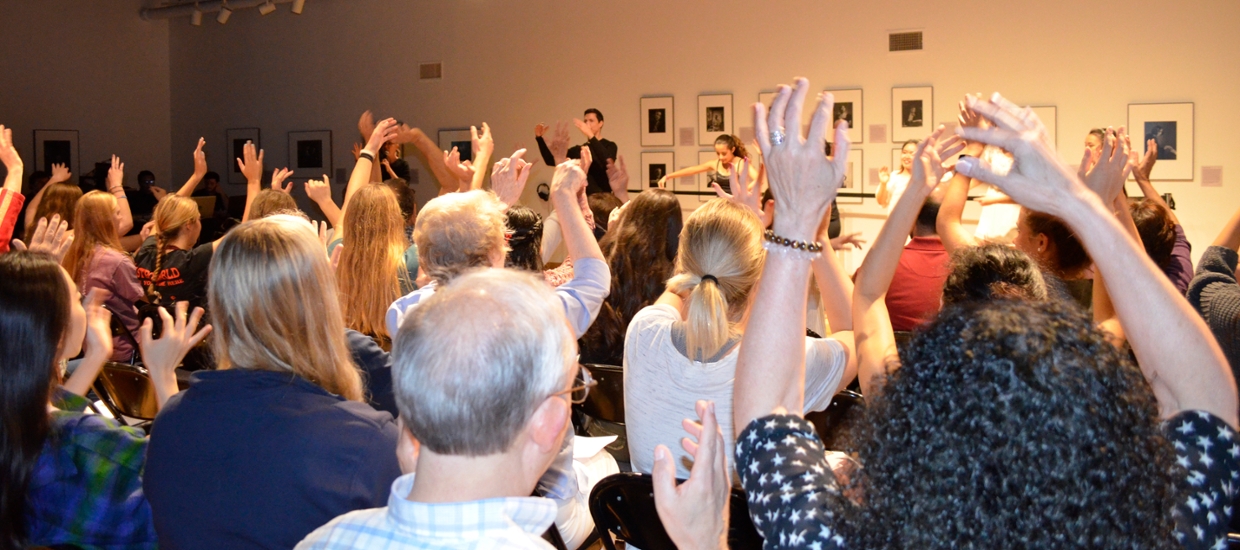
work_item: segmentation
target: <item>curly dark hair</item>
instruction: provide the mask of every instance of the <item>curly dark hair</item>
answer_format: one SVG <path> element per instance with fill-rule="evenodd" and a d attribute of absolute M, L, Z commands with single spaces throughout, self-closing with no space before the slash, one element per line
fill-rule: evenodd
<path fill-rule="evenodd" d="M 509 232 L 508 239 L 509 249 L 505 261 L 505 267 L 537 272 L 541 272 L 542 266 L 540 251 L 543 232 L 543 223 L 542 218 L 538 213 L 527 207 L 517 205 L 506 209 L 506 227 Z"/>
<path fill-rule="evenodd" d="M 1025 222 L 1034 234 L 1044 234 L 1054 247 L 1055 254 L 1052 264 L 1042 266 L 1048 271 L 1060 277 L 1067 276 L 1088 267 L 1092 261 L 1072 229 L 1067 226 L 1061 219 L 1048 214 L 1026 209 L 1021 209 L 1025 216 Z"/>
<path fill-rule="evenodd" d="M 1183 473 L 1176 465 L 1173 448 L 1160 431 L 1157 403 L 1141 371 L 1107 340 L 1080 309 L 1061 301 L 997 300 L 951 305 L 919 332 L 901 355 L 903 367 L 892 373 L 881 391 L 868 397 L 869 406 L 856 433 L 858 457 L 864 466 L 864 503 L 858 506 L 837 502 L 850 521 L 841 522 L 861 548 L 1176 548 L 1173 514 Z"/>
<path fill-rule="evenodd" d="M 1006 245 L 995 243 L 987 243 L 978 246 L 960 248 L 952 254 L 948 276 L 944 284 L 942 297 L 944 304 L 949 304 L 970 301 L 987 301 L 1002 297 L 1046 301 L 1049 295 L 1047 284 L 1035 261 L 1022 251 Z"/>
<path fill-rule="evenodd" d="M 1130 211 L 1146 252 L 1150 257 L 1161 269 L 1165 269 L 1170 263 L 1176 239 L 1175 229 L 1176 225 L 1166 207 L 1156 201 L 1146 198 L 1129 205 Z"/>
<path fill-rule="evenodd" d="M 661 189 L 647 189 L 635 197 L 626 208 L 619 226 L 605 235 L 599 244 L 611 270 L 611 291 L 601 308 L 598 317 L 579 341 L 582 362 L 619 365 L 623 356 L 624 340 L 628 323 L 641 309 L 654 303 L 666 288 L 666 281 L 672 276 L 683 222 L 680 206 L 675 195 L 669 191 Z"/>

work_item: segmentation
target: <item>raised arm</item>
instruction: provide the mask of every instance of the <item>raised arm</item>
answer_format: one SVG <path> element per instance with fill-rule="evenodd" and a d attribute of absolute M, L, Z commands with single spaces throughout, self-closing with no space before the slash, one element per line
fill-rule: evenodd
<path fill-rule="evenodd" d="M 957 171 L 949 182 L 945 192 L 936 222 L 936 230 L 946 250 L 951 254 L 961 248 L 979 245 L 978 239 L 963 228 L 963 214 L 972 180 Z M 986 123 L 983 118 L 969 109 L 963 100 L 959 105 L 958 119 L 962 127 L 984 127 Z M 985 148 L 983 142 L 966 142 L 963 154 L 975 158 L 979 158 Z"/>
<path fill-rule="evenodd" d="M 552 205 L 557 213 L 561 224 L 564 242 L 569 256 L 575 260 L 590 258 L 605 260 L 603 255 L 586 220 L 580 204 L 579 196 L 584 194 L 587 182 L 586 175 L 592 160 L 587 149 L 583 149 L 582 160 L 567 161 L 557 166 L 551 189 Z"/>
<path fill-rule="evenodd" d="M 203 149 L 205 145 L 205 139 L 200 137 L 196 147 L 193 153 L 194 169 L 193 173 L 183 186 L 175 193 L 179 196 L 190 197 L 197 186 L 208 171 L 207 163 Z"/>
<path fill-rule="evenodd" d="M 305 184 L 305 190 L 308 197 L 317 204 L 324 215 L 328 223 L 333 227 L 337 227 L 341 219 L 341 210 L 337 207 L 332 197 L 329 177 L 325 173 L 322 180 L 308 180 Z"/>
<path fill-rule="evenodd" d="M 47 182 L 27 203 L 26 207 L 25 228 L 33 227 L 36 222 L 35 217 L 44 194 L 47 190 L 55 184 L 67 182 L 72 175 L 64 164 L 52 164 L 52 172 Z"/>
<path fill-rule="evenodd" d="M 1202 320 L 1123 229 L 1097 194 L 1090 191 L 1058 158 L 1037 116 L 996 94 L 988 101 L 970 97 L 968 106 L 997 125 L 997 129 L 961 128 L 960 133 L 967 139 L 990 143 L 1012 152 L 1016 160 L 1010 173 L 1000 177 L 976 159 L 962 159 L 957 168 L 967 175 L 996 185 L 1023 206 L 1059 217 L 1075 231 L 1114 294 L 1126 297 L 1114 304 L 1141 367 L 1154 390 L 1165 417 L 1183 410 L 1205 410 L 1225 420 L 1234 428 L 1237 424 L 1237 386 L 1222 352 Z"/>
<path fill-rule="evenodd" d="M 418 159 L 431 173 L 441 188 L 456 184 L 455 179 L 448 171 L 442 160 L 442 151 L 438 149 L 438 144 L 431 140 L 424 132 L 417 128 L 412 128 L 406 125 L 401 125 L 395 140 L 399 143 L 412 143 L 415 148 L 415 153 Z"/>
<path fill-rule="evenodd" d="M 776 201 L 773 231 L 780 242 L 769 242 L 764 269 L 751 306 L 748 325 L 741 342 L 734 385 L 733 424 L 738 435 L 754 419 L 774 413 L 800 413 L 803 409 L 805 369 L 805 322 L 808 280 L 813 252 L 787 246 L 783 242 L 814 242 L 820 224 L 839 188 L 846 170 L 850 143 L 847 137 L 847 123 L 842 121 L 835 131 L 835 158 L 830 160 L 824 156 L 822 144 L 829 126 L 834 99 L 830 93 L 820 94 L 807 139 L 801 133 L 802 107 L 810 87 L 807 79 L 797 78 L 795 90 L 781 84 L 769 114 L 761 103 L 753 105 L 755 131 L 767 166 L 769 182 Z"/>
<path fill-rule="evenodd" d="M 243 148 L 243 158 L 237 158 L 236 161 L 247 182 L 246 202 L 242 220 L 244 222 L 250 219 L 251 206 L 257 195 L 261 190 L 261 180 L 263 172 L 263 162 L 264 152 L 260 150 L 256 152 L 256 148 L 253 143 L 247 142 Z"/>
<path fill-rule="evenodd" d="M 1132 153 L 1136 165 L 1132 171 L 1132 175 L 1145 197 L 1165 208 L 1175 225 L 1180 224 L 1175 214 L 1152 183 L 1150 176 L 1157 159 L 1157 141 L 1151 138 L 1146 144 L 1146 149 L 1143 156 L 1138 157 L 1134 149 Z"/>
<path fill-rule="evenodd" d="M 610 187 L 613 195 L 620 199 L 622 203 L 626 203 L 630 200 L 628 188 L 631 181 L 623 156 L 618 156 L 616 160 L 607 159 L 607 173 Z"/>
<path fill-rule="evenodd" d="M 506 207 L 511 207 L 518 204 L 529 176 L 532 165 L 523 159 L 526 149 L 519 149 L 510 157 L 504 158 L 494 164 L 492 175 L 492 190 Z"/>
<path fill-rule="evenodd" d="M 665 175 L 658 180 L 658 184 L 661 188 L 665 188 L 667 180 L 690 176 L 709 171 L 714 167 L 713 163 L 708 162 L 674 171 Z"/>
<path fill-rule="evenodd" d="M 21 194 L 24 164 L 13 143 L 12 136 L 12 129 L 0 124 L 0 160 L 6 168 L 7 173 L 2 188 L 13 193 Z"/>
<path fill-rule="evenodd" d="M 163 306 L 158 309 L 163 329 L 159 339 L 152 338 L 152 320 L 149 318 L 143 321 L 138 334 L 138 342 L 143 364 L 148 370 L 155 389 L 157 406 L 162 409 L 168 399 L 179 391 L 176 379 L 175 368 L 181 363 L 188 351 L 204 339 L 212 330 L 211 324 L 198 329 L 199 324 L 203 316 L 203 308 L 195 308 L 187 319 L 188 302 L 176 302 L 173 316 Z"/>
<path fill-rule="evenodd" d="M 476 128 L 471 126 L 471 137 L 473 144 L 474 155 L 473 164 L 476 168 L 472 176 L 469 190 L 482 189 L 486 176 L 486 168 L 489 164 L 494 150 L 494 143 L 489 125 L 483 121 L 481 134 Z"/>
<path fill-rule="evenodd" d="M 371 134 L 356 163 L 347 185 L 341 207 L 340 221 L 343 219 L 352 195 L 363 186 L 369 184 L 372 170 L 377 158 L 384 144 L 395 136 L 398 130 L 395 119 L 389 118 L 378 123 Z M 337 237 L 344 239 L 344 226 L 335 226 Z"/>
<path fill-rule="evenodd" d="M 897 202 L 857 274 L 853 299 L 854 335 L 857 348 L 859 381 L 863 395 L 873 395 L 882 384 L 886 376 L 900 366 L 894 334 L 885 302 L 885 298 L 899 263 L 905 242 L 924 203 L 942 176 L 942 156 L 950 157 L 964 145 L 955 137 L 940 141 L 945 129 L 941 126 L 928 137 L 920 142 L 914 155 L 912 170 L 908 186 Z"/>
<path fill-rule="evenodd" d="M 86 315 L 87 326 L 83 358 L 71 376 L 61 386 L 66 390 L 80 396 L 85 396 L 90 389 L 105 363 L 110 360 L 113 350 L 113 345 L 110 328 L 111 312 L 103 306 L 108 293 L 100 289 L 92 289 L 86 297 L 83 304 Z"/>
<path fill-rule="evenodd" d="M 123 186 L 124 176 L 124 165 L 116 155 L 112 155 L 111 166 L 108 172 L 107 181 L 108 192 L 116 198 L 120 217 L 118 221 L 118 234 L 122 236 L 127 234 L 133 226 L 133 219 L 128 199 Z"/>
<path fill-rule="evenodd" d="M 534 131 L 541 158 L 546 165 L 553 168 L 559 164 L 545 140 L 544 135 L 549 128 L 545 123 L 538 123 L 535 128 Z"/>

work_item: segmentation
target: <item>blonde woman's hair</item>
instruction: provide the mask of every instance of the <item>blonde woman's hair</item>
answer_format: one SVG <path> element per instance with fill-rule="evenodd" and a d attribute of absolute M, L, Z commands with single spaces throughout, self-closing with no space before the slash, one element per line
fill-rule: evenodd
<path fill-rule="evenodd" d="M 74 239 L 62 263 L 78 285 L 83 286 L 96 247 L 101 246 L 125 253 L 120 241 L 116 224 L 117 200 L 112 194 L 100 191 L 91 191 L 78 200 L 73 217 L 73 222 L 75 230 Z"/>
<path fill-rule="evenodd" d="M 77 184 L 62 183 L 48 184 L 36 210 L 34 220 L 45 218 L 50 219 L 55 214 L 59 214 L 61 219 L 67 223 L 67 229 L 73 230 L 76 204 L 83 195 L 81 188 Z M 32 224 L 26 228 L 24 238 L 28 242 L 32 239 L 38 224 Z"/>
<path fill-rule="evenodd" d="M 475 190 L 463 193 L 452 193 L 430 200 L 418 214 L 414 232 L 414 240 L 418 248 L 420 268 L 440 285 L 445 284 L 463 272 L 472 268 L 490 266 L 494 255 L 502 256 L 508 252 L 505 235 L 505 206 L 489 191 Z"/>
<path fill-rule="evenodd" d="M 392 335 L 388 334 L 385 319 L 387 308 L 401 296 L 402 281 L 412 288 L 404 258 L 404 254 L 409 245 L 404 232 L 404 222 L 394 193 L 384 184 L 367 184 L 358 189 L 351 198 L 342 223 L 347 241 L 343 243 L 337 274 L 339 285 L 339 300 L 346 326 L 376 339 L 383 348 L 389 349 Z"/>
<path fill-rule="evenodd" d="M 714 199 L 702 206 L 690 216 L 681 232 L 674 276 L 667 283 L 668 291 L 679 294 L 689 293 L 686 332 L 687 351 L 693 360 L 704 361 L 719 352 L 729 339 L 736 334 L 732 320 L 741 318 L 747 310 L 750 292 L 761 274 L 765 251 L 762 245 L 762 226 L 757 216 L 745 207 L 724 199 Z M 714 278 L 702 280 L 708 275 Z"/>
<path fill-rule="evenodd" d="M 222 239 L 212 259 L 209 274 L 208 302 L 212 318 L 212 348 L 220 369 L 239 368 L 293 373 L 349 400 L 363 401 L 364 394 L 361 377 L 351 358 L 345 339 L 345 328 L 336 296 L 335 279 L 321 244 L 308 222 L 293 216 L 276 215 L 240 224 Z"/>
<path fill-rule="evenodd" d="M 155 289 L 160 278 L 165 251 L 168 242 L 178 237 L 186 225 L 200 218 L 197 204 L 191 199 L 177 195 L 169 195 L 161 199 L 153 214 L 152 220 L 156 223 L 152 234 L 156 239 L 155 265 L 151 272 L 151 279 L 146 291 L 147 297 L 153 302 L 158 302 L 161 298 L 161 294 Z"/>

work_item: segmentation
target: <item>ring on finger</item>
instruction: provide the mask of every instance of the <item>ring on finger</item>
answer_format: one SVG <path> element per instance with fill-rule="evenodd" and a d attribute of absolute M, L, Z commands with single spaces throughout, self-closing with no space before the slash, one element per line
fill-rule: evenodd
<path fill-rule="evenodd" d="M 770 141 L 772 145 L 780 145 L 785 142 L 786 134 L 782 131 L 778 130 L 770 131 Z"/>

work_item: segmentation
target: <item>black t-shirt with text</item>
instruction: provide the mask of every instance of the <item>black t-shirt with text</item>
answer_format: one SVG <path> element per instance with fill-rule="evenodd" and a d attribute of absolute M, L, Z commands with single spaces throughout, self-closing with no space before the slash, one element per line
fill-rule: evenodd
<path fill-rule="evenodd" d="M 154 273 L 157 256 L 155 237 L 149 237 L 134 255 L 138 280 L 145 290 L 154 278 L 156 291 L 160 293 L 159 305 L 171 309 L 175 302 L 188 301 L 191 308 L 206 306 L 208 268 L 213 254 L 213 243 L 207 243 L 196 247 L 189 251 L 171 248 L 166 248 L 158 273 Z"/>

